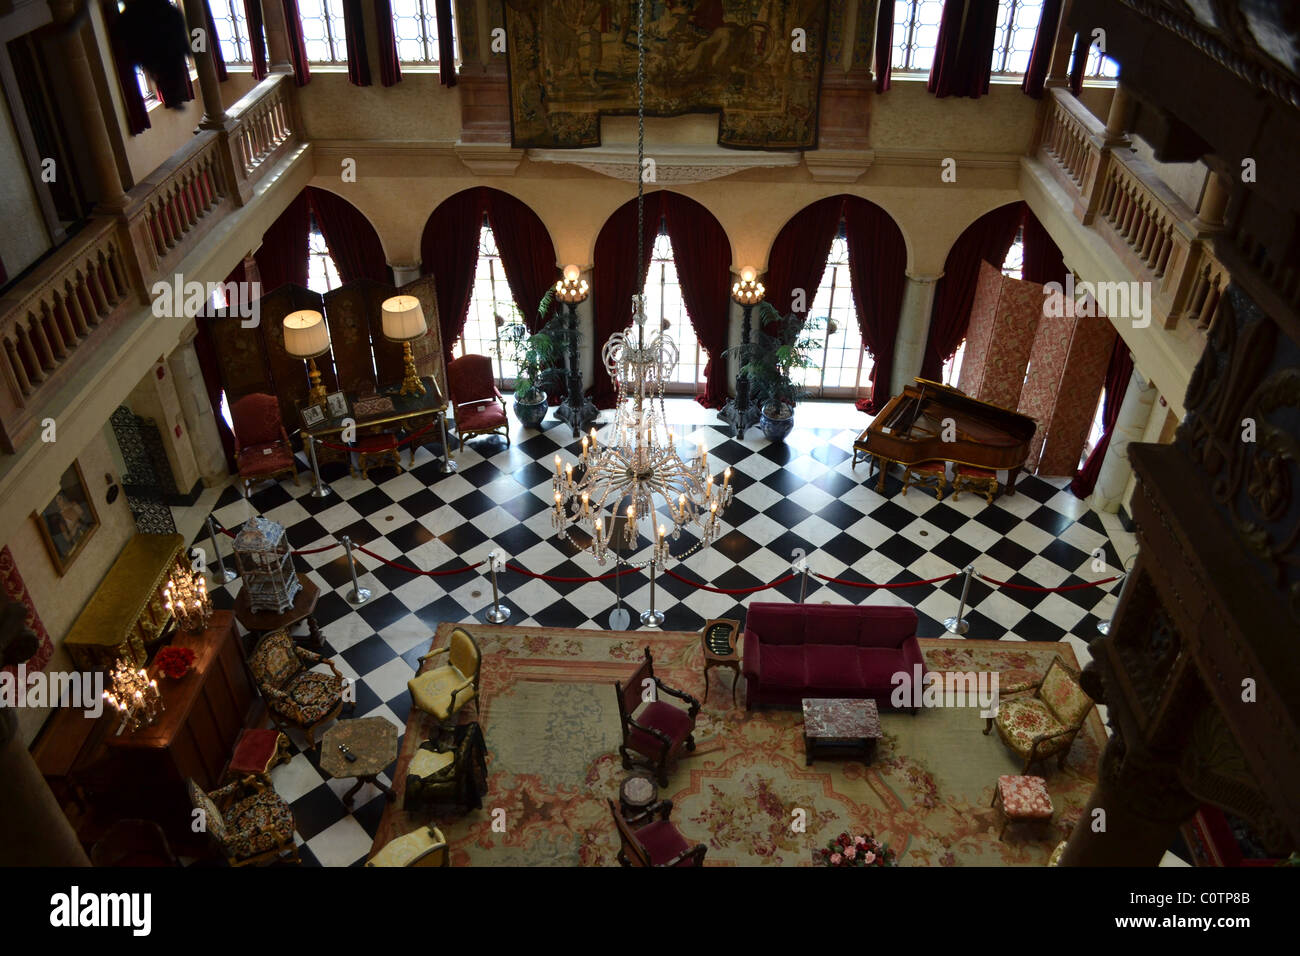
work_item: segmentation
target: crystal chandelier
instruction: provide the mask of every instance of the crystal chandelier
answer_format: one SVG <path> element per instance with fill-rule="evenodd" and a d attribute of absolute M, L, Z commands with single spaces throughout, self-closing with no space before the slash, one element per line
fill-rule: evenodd
<path fill-rule="evenodd" d="M 134 731 L 153 724 L 160 710 L 165 709 L 155 680 L 151 680 L 144 669 L 135 669 L 129 661 L 118 657 L 110 674 L 111 689 L 103 692 L 103 699 L 113 707 L 122 720 L 115 733 L 120 736 L 124 730 Z"/>
<path fill-rule="evenodd" d="M 657 328 L 648 336 L 642 295 L 633 295 L 633 325 L 609 338 L 602 350 L 602 359 L 617 388 L 616 418 L 611 431 L 612 444 L 601 445 L 594 427 L 584 439 L 578 468 L 555 455 L 553 526 L 567 539 L 590 552 L 603 565 L 610 547 L 635 553 L 642 535 L 651 542 L 650 559 L 632 564 L 662 564 L 669 558 L 683 559 L 717 538 L 719 516 L 731 500 L 731 469 L 726 467 L 719 485 L 709 471 L 707 451 L 701 444 L 698 455 L 687 462 L 680 457 L 664 413 L 664 388 L 679 360 L 678 348 L 671 337 Z M 637 25 L 638 171 L 644 169 L 644 95 L 645 89 L 644 0 L 639 0 Z M 637 202 L 638 270 L 644 259 L 644 177 L 638 173 Z M 680 541 L 684 530 L 694 530 L 697 541 L 673 555 L 669 541 Z M 624 521 L 619 541 L 615 539 L 617 520 Z M 572 535 L 578 527 L 586 532 L 586 541 Z"/>
<path fill-rule="evenodd" d="M 191 632 L 201 632 L 207 625 L 213 613 L 211 599 L 206 590 L 206 582 L 202 574 L 194 571 L 179 559 L 172 576 L 166 583 L 163 594 L 166 610 L 172 613 L 180 630 Z"/>

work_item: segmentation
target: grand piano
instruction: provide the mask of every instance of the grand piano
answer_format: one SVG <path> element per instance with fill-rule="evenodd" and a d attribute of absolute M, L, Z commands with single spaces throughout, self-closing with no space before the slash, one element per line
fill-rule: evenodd
<path fill-rule="evenodd" d="M 1013 495 L 1016 478 L 1028 456 L 1037 425 L 1033 418 L 970 397 L 954 388 L 919 378 L 890 401 L 854 443 L 854 465 L 860 456 L 874 457 L 880 472 L 877 490 L 883 492 L 887 466 L 891 462 L 909 465 L 932 461 L 949 461 L 990 470 L 1007 470 L 1004 494 Z M 951 419 L 955 429 L 955 440 L 944 442 L 943 433 L 946 419 Z"/>

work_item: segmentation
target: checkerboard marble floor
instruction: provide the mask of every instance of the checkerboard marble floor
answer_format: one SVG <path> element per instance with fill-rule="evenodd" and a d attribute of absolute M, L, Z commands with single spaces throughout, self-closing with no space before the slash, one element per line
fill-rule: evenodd
<path fill-rule="evenodd" d="M 1055 587 L 1111 577 L 1135 547 L 1113 516 L 1095 513 L 1067 490 L 1067 480 L 1021 476 L 1015 495 L 993 501 L 966 493 L 957 502 L 915 489 L 902 496 L 900 479 L 891 475 L 881 496 L 864 462 L 852 467 L 852 442 L 868 420 L 845 403 L 806 403 L 798 410 L 796 429 L 783 444 L 769 444 L 756 428 L 737 441 L 710 411 L 689 400 L 669 400 L 667 412 L 684 454 L 703 443 L 715 473 L 730 464 L 735 495 L 720 539 L 673 568 L 683 575 L 724 589 L 747 588 L 786 576 L 795 549 L 802 549 L 813 572 L 845 580 L 893 583 L 933 578 L 973 564 L 979 574 L 1015 584 Z M 481 561 L 494 549 L 525 570 L 559 576 L 589 576 L 611 570 L 556 536 L 551 524 L 553 456 L 575 459 L 578 447 L 568 426 L 548 419 L 540 430 L 526 430 L 513 421 L 512 445 L 494 437 L 477 438 L 455 453 L 459 471 L 444 474 L 437 444 L 416 450 L 413 468 L 372 470 L 369 481 L 353 478 L 341 464 L 322 467 L 333 493 L 321 499 L 309 495 L 311 478 L 260 484 L 247 502 L 233 482 L 177 515 L 181 529 L 210 551 L 202 523 L 209 512 L 232 531 L 254 513 L 281 522 L 293 549 L 316 549 L 345 536 L 390 560 L 432 571 Z M 417 576 L 358 555 L 371 599 L 355 608 L 344 599 L 352 587 L 346 557 L 337 549 L 295 559 L 323 591 L 315 614 L 340 671 L 356 683 L 357 716 L 383 716 L 404 728 L 409 706 L 406 685 L 438 622 L 479 620 L 491 601 L 491 586 L 480 571 L 445 577 Z M 996 588 L 976 578 L 969 587 L 966 638 L 1070 642 L 1081 663 L 1090 659 L 1085 646 L 1114 608 L 1114 584 L 1053 593 Z M 272 773 L 276 789 L 294 806 L 304 862 L 335 866 L 358 865 L 365 860 L 385 802 L 374 788 L 363 788 L 351 813 L 340 800 L 353 781 L 329 779 L 314 753 L 296 752 L 293 760 Z M 617 600 L 614 582 L 552 583 L 505 571 L 500 577 L 503 600 L 513 611 L 508 624 L 605 628 Z M 949 637 L 941 622 L 956 613 L 962 579 L 895 590 L 854 588 L 809 577 L 807 602 L 910 604 L 918 610 L 921 637 Z M 797 602 L 801 580 L 741 598 L 704 591 L 661 575 L 655 600 L 669 630 L 697 630 L 709 617 L 742 617 L 750 600 Z M 641 572 L 621 578 L 622 599 L 634 622 L 649 603 L 649 580 Z M 213 592 L 217 607 L 231 606 L 238 580 Z M 221 552 L 230 561 L 229 538 Z"/>

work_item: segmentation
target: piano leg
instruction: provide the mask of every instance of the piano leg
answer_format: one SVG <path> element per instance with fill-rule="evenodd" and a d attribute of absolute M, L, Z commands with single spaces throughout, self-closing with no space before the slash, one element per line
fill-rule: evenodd
<path fill-rule="evenodd" d="M 1015 484 L 1022 469 L 1019 466 L 1009 470 L 1005 488 L 1003 493 L 1008 496 L 1014 496 L 1015 492 Z"/>
<path fill-rule="evenodd" d="M 875 466 L 879 473 L 879 478 L 876 489 L 878 493 L 883 494 L 885 487 L 886 472 L 888 461 L 876 455 L 874 459 Z"/>

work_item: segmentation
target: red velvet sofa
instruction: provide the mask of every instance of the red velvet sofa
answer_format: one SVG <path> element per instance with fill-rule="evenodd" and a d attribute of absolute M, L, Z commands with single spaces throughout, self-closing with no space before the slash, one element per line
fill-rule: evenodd
<path fill-rule="evenodd" d="M 799 706 L 803 698 L 874 698 L 879 708 L 888 708 L 894 687 L 892 676 L 899 671 L 912 675 L 914 666 L 920 664 L 922 676 L 926 670 L 916 636 L 917 618 L 915 610 L 906 607 L 753 603 L 748 608 L 745 625 L 742 668 L 746 680 L 746 708 L 768 705 Z"/>

